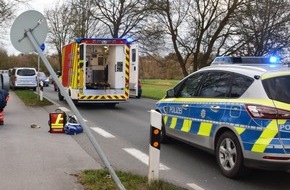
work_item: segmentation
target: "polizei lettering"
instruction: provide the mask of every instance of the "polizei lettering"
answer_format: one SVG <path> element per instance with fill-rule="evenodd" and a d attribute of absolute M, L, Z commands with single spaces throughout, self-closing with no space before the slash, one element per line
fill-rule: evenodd
<path fill-rule="evenodd" d="M 280 124 L 279 126 L 280 130 L 286 131 L 290 132 L 290 124 Z"/>
<path fill-rule="evenodd" d="M 181 116 L 182 112 L 182 107 L 174 107 L 170 106 L 169 109 L 169 113 L 178 114 L 180 114 Z"/>

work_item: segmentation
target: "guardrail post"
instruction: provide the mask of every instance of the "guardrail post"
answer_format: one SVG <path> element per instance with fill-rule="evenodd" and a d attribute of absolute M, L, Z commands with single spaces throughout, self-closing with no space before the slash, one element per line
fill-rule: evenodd
<path fill-rule="evenodd" d="M 162 119 L 162 115 L 158 112 L 154 110 L 151 110 L 150 113 L 150 136 L 149 155 L 149 165 L 148 180 L 149 186 L 152 181 L 159 180 L 159 174 L 160 154 L 160 138 Z"/>

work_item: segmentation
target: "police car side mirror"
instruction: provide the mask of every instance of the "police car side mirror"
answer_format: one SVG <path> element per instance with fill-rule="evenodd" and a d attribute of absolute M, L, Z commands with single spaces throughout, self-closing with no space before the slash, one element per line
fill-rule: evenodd
<path fill-rule="evenodd" d="M 170 97 L 168 98 L 173 97 L 175 96 L 175 94 L 174 89 L 170 89 L 166 91 L 166 97 Z"/>

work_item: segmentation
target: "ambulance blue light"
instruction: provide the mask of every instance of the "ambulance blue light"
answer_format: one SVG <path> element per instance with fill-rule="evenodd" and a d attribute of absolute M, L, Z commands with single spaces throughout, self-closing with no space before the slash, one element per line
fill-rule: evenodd
<path fill-rule="evenodd" d="M 78 43 L 81 43 L 82 39 L 83 38 L 76 38 L 76 40 L 74 40 Z"/>
<path fill-rule="evenodd" d="M 126 38 L 127 41 L 130 45 L 133 41 L 133 39 L 129 37 L 130 38 Z"/>

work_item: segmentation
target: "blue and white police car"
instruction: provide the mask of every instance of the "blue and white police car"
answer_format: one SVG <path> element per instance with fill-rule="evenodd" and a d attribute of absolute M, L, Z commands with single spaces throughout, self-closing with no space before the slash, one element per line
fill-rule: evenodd
<path fill-rule="evenodd" d="M 242 175 L 249 168 L 258 168 L 280 170 L 290 170 L 290 70 L 289 66 L 266 64 L 251 64 L 215 64 L 201 69 L 187 76 L 172 89 L 168 90 L 165 97 L 156 103 L 156 110 L 160 112 L 163 118 L 162 129 L 161 142 L 165 142 L 172 138 L 174 138 L 209 151 L 215 155 L 222 174 L 230 178 L 236 178 Z"/>

